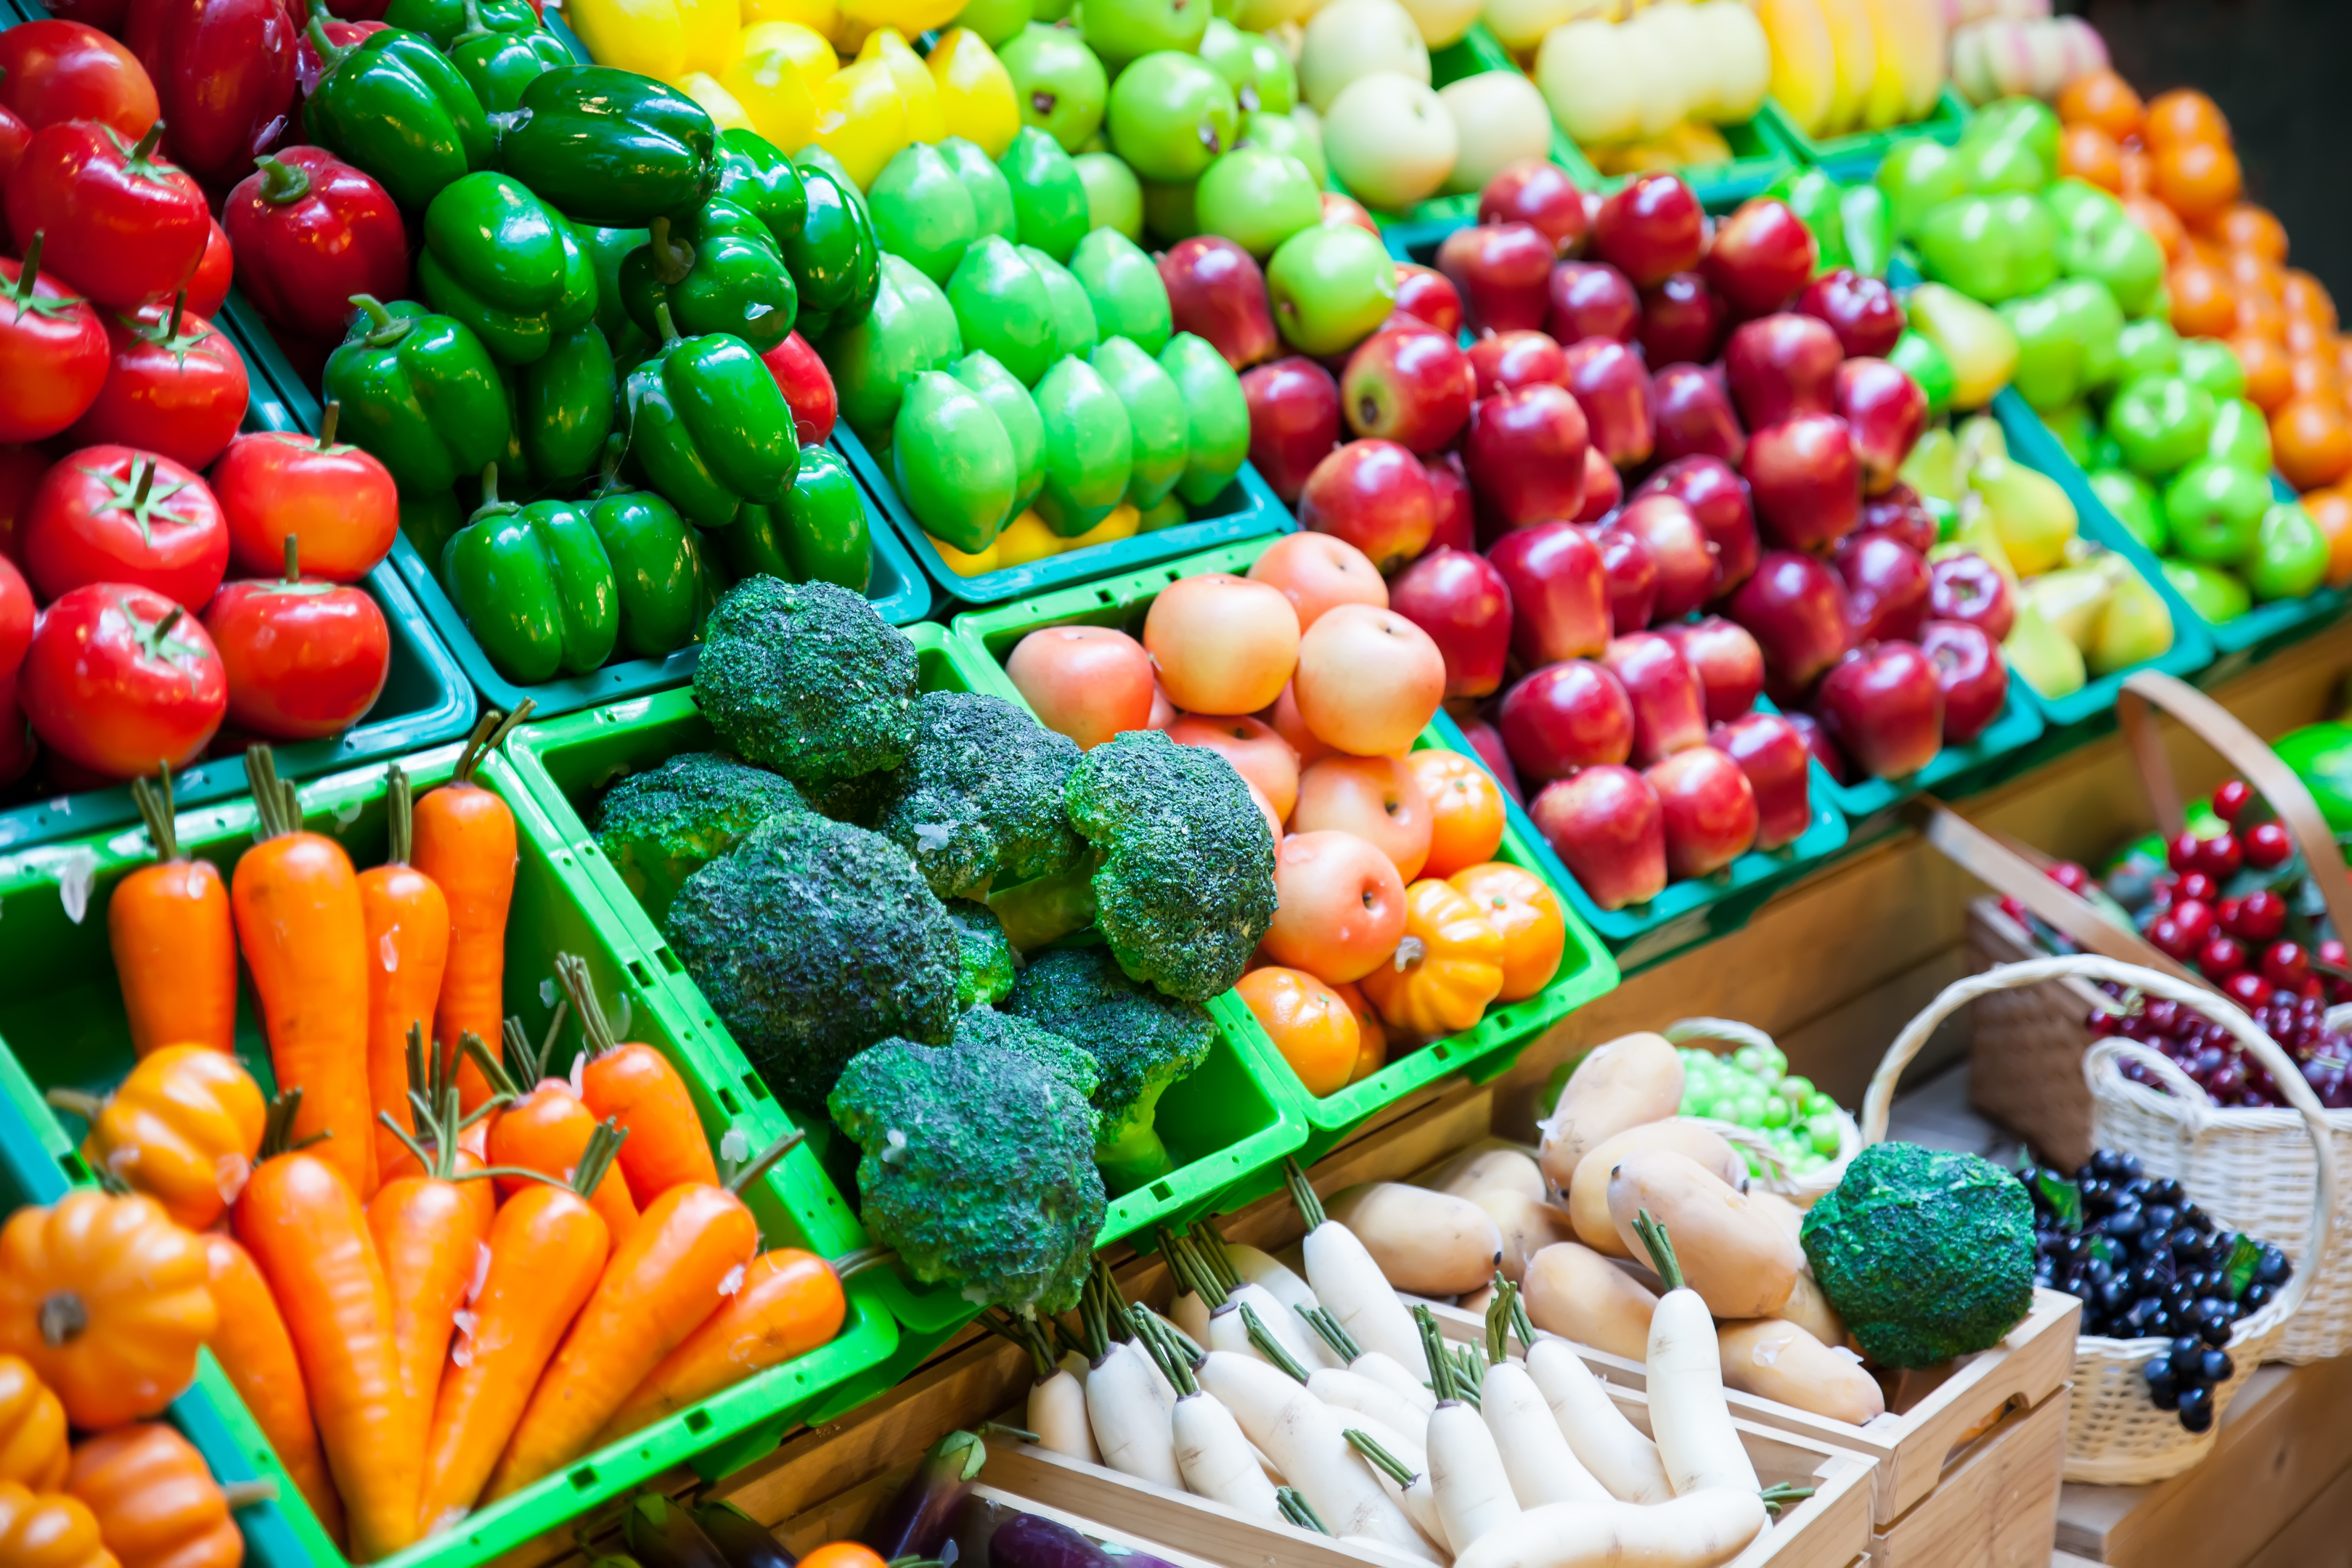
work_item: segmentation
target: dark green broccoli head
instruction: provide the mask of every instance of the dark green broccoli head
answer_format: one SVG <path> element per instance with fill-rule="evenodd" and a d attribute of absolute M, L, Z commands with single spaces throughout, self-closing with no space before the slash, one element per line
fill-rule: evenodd
<path fill-rule="evenodd" d="M 919 1280 L 950 1283 L 974 1302 L 1057 1313 L 1076 1306 L 1106 1210 L 1105 1190 L 1093 1159 L 1096 1115 L 1087 1100 L 1097 1085 L 1093 1060 L 1068 1042 L 1027 1022 L 982 1006 L 960 1016 L 951 1043 L 939 1048 L 894 1038 L 874 1046 L 847 1065 L 826 1104 L 834 1121 L 863 1151 L 857 1172 L 864 1225 L 877 1242 L 896 1249 Z"/>
<path fill-rule="evenodd" d="M 599 847 L 651 918 L 659 923 L 684 879 L 728 850 L 768 817 L 786 811 L 805 811 L 805 802 L 793 784 L 782 776 L 720 752 L 698 752 L 672 756 L 656 768 L 626 776 L 608 789 L 596 808 L 595 827 Z"/>
<path fill-rule="evenodd" d="M 958 933 L 961 955 L 958 973 L 958 1005 L 960 1008 L 992 1005 L 1001 1001 L 1013 988 L 1019 962 L 997 917 L 986 905 L 967 900 L 947 900 L 944 906 Z"/>
<path fill-rule="evenodd" d="M 871 830 L 877 825 L 883 808 L 896 792 L 897 770 L 887 770 L 825 784 L 803 786 L 803 793 L 812 809 L 824 816 Z"/>
<path fill-rule="evenodd" d="M 698 700 L 719 738 L 737 753 L 804 785 L 822 785 L 898 766 L 913 745 L 918 665 L 911 643 L 880 618 L 862 596 L 825 583 L 791 584 L 758 574 L 730 588 L 711 614 L 693 679 Z"/>
<path fill-rule="evenodd" d="M 1157 1103 L 1164 1090 L 1200 1067 L 1215 1039 L 1215 1026 L 1202 1005 L 1175 999 L 1129 979 L 1104 947 L 1054 948 L 1033 955 L 1014 984 L 1005 1009 L 1069 1040 L 1096 1058 L 1102 1079 L 1092 1100 L 1102 1119 L 1096 1155 L 1113 1191 L 1126 1192 L 1167 1173 L 1173 1164 L 1154 1126 Z"/>
<path fill-rule="evenodd" d="M 1240 775 L 1224 757 L 1208 747 L 1179 745 L 1160 731 L 1126 731 L 1084 753 L 1067 784 L 1064 801 L 1071 823 L 1106 855 L 1093 879 L 1097 924 L 1126 973 L 1181 999 L 1202 1003 L 1234 985 L 1273 920 L 1275 847 L 1265 822 Z"/>
<path fill-rule="evenodd" d="M 2034 1245 L 2032 1204 L 2023 1186 L 2000 1166 L 1978 1156 L 1891 1142 L 1867 1147 L 1852 1162 L 1838 1186 L 1808 1211 L 1800 1236 L 1816 1280 L 1866 1355 L 1882 1365 L 1904 1368 L 1927 1367 L 1996 1344 L 2032 1310 Z"/>
<path fill-rule="evenodd" d="M 804 1105 L 821 1102 L 845 1064 L 865 1047 L 891 1036 L 943 1042 L 954 1028 L 960 951 L 957 929 L 902 851 L 874 834 L 803 812 L 770 818 L 733 849 L 687 879 L 669 910 L 664 931 L 679 960 L 767 1083 L 782 1099 Z"/>
<path fill-rule="evenodd" d="M 893 773 L 894 789 L 876 828 L 912 856 L 939 896 L 984 898 L 992 881 L 1013 883 L 1055 874 L 1075 863 L 1087 848 L 1063 812 L 1064 784 L 1082 755 L 1074 741 L 1045 729 L 1022 709 L 994 695 L 941 690 L 924 693 L 918 700 L 916 742 L 909 758 Z"/>

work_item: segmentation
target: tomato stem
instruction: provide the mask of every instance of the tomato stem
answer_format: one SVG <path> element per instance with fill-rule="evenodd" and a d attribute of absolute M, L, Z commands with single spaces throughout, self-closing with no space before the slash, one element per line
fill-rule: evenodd
<path fill-rule="evenodd" d="M 45 230 L 36 230 L 24 254 L 19 275 L 13 292 L 16 302 L 21 307 L 31 300 L 38 278 L 45 238 Z"/>
<path fill-rule="evenodd" d="M 323 405 L 317 449 L 323 452 L 332 450 L 334 444 L 334 437 L 340 416 L 340 400 L 330 399 Z"/>
<path fill-rule="evenodd" d="M 165 122 L 159 117 L 130 150 L 126 161 L 127 166 L 145 163 L 159 142 L 165 128 Z"/>

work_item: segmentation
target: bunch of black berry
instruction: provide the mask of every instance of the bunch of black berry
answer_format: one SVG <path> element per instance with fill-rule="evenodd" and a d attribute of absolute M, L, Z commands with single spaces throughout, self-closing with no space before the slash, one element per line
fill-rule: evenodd
<path fill-rule="evenodd" d="M 2285 1103 L 2273 1079 L 2222 1026 L 2170 1000 L 2137 999 L 2134 1011 L 2092 1013 L 2085 1022 L 2094 1037 L 2121 1037 L 2158 1049 L 2205 1089 L 2217 1105 L 2229 1108 L 2277 1108 Z M 2326 1026 L 2324 1005 L 2317 999 L 2282 993 L 2248 1010 L 2252 1019 L 2285 1050 L 2322 1104 L 2333 1110 L 2352 1107 L 2352 1034 Z M 2126 1079 L 2161 1088 L 2155 1074 L 2128 1062 L 2123 1069 Z M 2110 982 L 2102 988 L 2122 1002 L 2123 989 Z"/>
<path fill-rule="evenodd" d="M 2035 1205 L 2036 1283 L 2076 1296 L 2084 1301 L 2084 1334 L 2117 1339 L 2163 1338 L 2171 1343 L 2145 1367 L 2150 1398 L 2159 1409 L 2177 1411 L 2186 1430 L 2203 1433 L 2213 1422 L 2212 1389 L 2235 1370 L 2226 1349 L 2236 1321 L 2269 1302 L 2286 1283 L 2292 1266 L 2279 1248 L 2221 1228 L 2169 1179 L 2147 1176 L 2134 1155 L 2102 1149 L 2071 1181 L 2054 1171 L 2029 1166 L 2020 1173 Z"/>

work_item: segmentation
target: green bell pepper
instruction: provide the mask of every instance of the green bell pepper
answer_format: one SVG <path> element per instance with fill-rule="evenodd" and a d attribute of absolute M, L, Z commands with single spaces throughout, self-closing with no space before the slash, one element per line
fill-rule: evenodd
<path fill-rule="evenodd" d="M 554 339 L 546 356 L 509 373 L 514 389 L 515 423 L 520 450 L 533 482 L 545 489 L 567 488 L 594 473 L 616 417 L 617 378 L 613 357 L 601 331 L 593 322 Z"/>
<path fill-rule="evenodd" d="M 497 163 L 565 216 L 583 225 L 642 227 L 661 216 L 683 216 L 699 207 L 711 193 L 718 177 L 715 128 L 707 112 L 688 95 L 651 79 L 608 67 L 569 66 L 545 71 L 525 86 L 513 113 L 500 126 Z"/>
<path fill-rule="evenodd" d="M 466 511 L 453 490 L 401 493 L 398 505 L 399 531 L 427 564 L 438 562 L 449 539 L 466 524 Z"/>
<path fill-rule="evenodd" d="M 490 166 L 494 147 L 488 119 L 467 79 L 421 34 L 386 27 L 349 47 L 334 46 L 315 16 L 309 35 L 324 68 L 302 110 L 305 135 L 376 179 L 399 205 L 413 212 L 425 207 L 444 187 L 470 172 Z"/>
<path fill-rule="evenodd" d="M 696 638 L 703 617 L 702 592 L 693 531 L 665 500 L 650 493 L 622 487 L 609 489 L 586 505 L 589 520 L 611 561 L 618 590 L 620 647 L 628 658 L 663 658 Z"/>
<path fill-rule="evenodd" d="M 487 31 L 518 35 L 541 31 L 541 21 L 527 0 L 392 0 L 381 17 L 387 26 L 423 34 L 447 53 L 459 39 L 471 32 Z"/>
<path fill-rule="evenodd" d="M 648 242 L 649 231 L 644 228 L 575 226 L 594 274 L 597 290 L 596 321 L 616 360 L 633 354 L 640 357 L 651 342 L 628 315 L 620 287 L 620 270 L 628 254 Z"/>
<path fill-rule="evenodd" d="M 620 274 L 623 300 L 634 323 L 649 335 L 658 332 L 656 308 L 666 303 L 680 332 L 688 336 L 716 332 L 734 333 L 762 355 L 782 343 L 792 331 L 798 310 L 797 289 L 762 222 L 750 211 L 722 197 L 715 197 L 685 223 L 656 217 L 647 242 L 625 258 Z"/>
<path fill-rule="evenodd" d="M 511 435 L 508 402 L 496 365 L 479 339 L 463 323 L 408 300 L 386 306 L 368 295 L 353 299 L 360 310 L 350 337 L 329 356 L 321 376 L 322 396 L 341 403 L 341 432 L 385 464 L 403 496 L 443 493 L 503 454 Z"/>
<path fill-rule="evenodd" d="M 526 685 L 594 671 L 614 651 L 619 626 L 619 595 L 613 564 L 585 510 L 580 503 L 554 500 L 521 507 L 498 499 L 498 469 L 493 463 L 482 474 L 483 503 L 445 548 L 440 567 L 444 584 L 496 669 L 509 680 Z"/>
<path fill-rule="evenodd" d="M 808 197 L 803 175 L 789 158 L 754 131 L 739 127 L 720 132 L 718 141 L 719 179 L 715 194 L 756 215 L 766 226 L 774 244 L 780 248 L 800 234 L 807 217 Z"/>
<path fill-rule="evenodd" d="M 1891 205 L 1885 195 L 1874 184 L 1865 184 L 1846 187 L 1840 195 L 1838 205 L 1843 244 L 1854 270 L 1865 276 L 1884 279 L 1895 247 Z"/>
<path fill-rule="evenodd" d="M 491 172 L 467 174 L 444 189 L 427 207 L 416 271 L 422 292 L 436 310 L 469 325 L 496 358 L 508 364 L 525 364 L 545 354 L 552 339 L 593 321 L 598 296 L 593 262 L 571 225 L 512 178 Z"/>
<path fill-rule="evenodd" d="M 629 462 L 646 483 L 698 527 L 723 527 L 734 522 L 743 503 L 772 504 L 793 484 L 799 455 L 792 412 L 766 365 L 741 339 L 723 333 L 680 337 L 665 304 L 656 310 L 662 341 L 647 359 L 629 373 L 624 392 Z"/>
<path fill-rule="evenodd" d="M 799 330 L 804 340 L 814 342 L 833 328 L 855 325 L 870 310 L 878 287 L 879 243 L 863 200 L 845 177 L 805 158 L 798 163 L 805 192 L 806 216 L 799 232 L 782 245 L 782 258 L 800 289 Z"/>
<path fill-rule="evenodd" d="M 513 30 L 478 18 L 477 0 L 465 0 L 468 25 L 447 48 L 451 59 L 474 89 L 488 111 L 496 114 L 515 111 L 524 89 L 542 73 L 575 63 L 570 52 L 554 34 L 536 26 Z"/>
<path fill-rule="evenodd" d="M 773 506 L 747 506 L 737 524 L 719 536 L 719 547 L 731 574 L 738 578 L 762 573 L 793 582 L 824 581 L 862 595 L 866 591 L 872 572 L 871 542 L 864 503 L 844 462 L 829 447 L 811 447 L 802 449 L 799 471 L 792 489 Z"/>

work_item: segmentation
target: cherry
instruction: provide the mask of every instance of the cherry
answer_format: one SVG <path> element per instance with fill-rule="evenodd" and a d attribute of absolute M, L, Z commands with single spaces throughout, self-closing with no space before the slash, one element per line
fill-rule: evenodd
<path fill-rule="evenodd" d="M 2277 938 L 2283 930 L 2287 910 L 2284 899 L 2273 890 L 2259 889 L 2241 899 L 2237 924 L 2226 927 L 2232 935 L 2252 942 L 2267 942 Z"/>
<path fill-rule="evenodd" d="M 2219 879 L 2228 879 L 2242 868 L 2243 858 L 2241 845 L 2233 833 L 2225 832 L 2202 841 L 2196 868 Z"/>
<path fill-rule="evenodd" d="M 2089 871 L 2080 864 L 2069 861 L 2062 861 L 2049 868 L 2046 874 L 2050 879 L 2078 896 L 2085 896 L 2095 883 Z"/>
<path fill-rule="evenodd" d="M 2184 873 L 2200 868 L 2204 841 L 2192 831 L 2185 830 L 2168 844 L 2167 851 L 2168 865 L 2175 871 Z"/>
<path fill-rule="evenodd" d="M 2243 837 L 2243 852 L 2246 862 L 2256 868 L 2267 869 L 2284 863 L 2294 852 L 2293 841 L 2283 823 L 2266 822 L 2252 826 Z"/>
<path fill-rule="evenodd" d="M 2224 821 L 2234 825 L 2256 794 L 2251 785 L 2242 780 L 2230 780 L 2216 789 L 2211 803 L 2211 810 Z"/>
<path fill-rule="evenodd" d="M 2217 936 L 2207 942 L 2200 951 L 2197 961 L 2199 968 L 2207 978 L 2218 980 L 2244 970 L 2248 962 L 2245 949 L 2237 942 L 2227 936 Z"/>
<path fill-rule="evenodd" d="M 2185 900 L 2175 904 L 2167 915 L 2181 931 L 2191 949 L 2198 948 L 2217 934 L 2217 920 L 2211 908 L 2201 900 Z"/>
<path fill-rule="evenodd" d="M 2014 922 L 2024 926 L 2028 918 L 2028 911 L 2022 902 L 2013 897 L 2004 896 L 2000 901 L 2000 911 Z"/>
<path fill-rule="evenodd" d="M 2239 972 L 2230 975 L 2222 985 L 2223 992 L 2244 1006 L 2258 1006 L 2269 1001 L 2273 992 L 2273 983 L 2252 972 Z"/>
<path fill-rule="evenodd" d="M 2175 900 L 2193 900 L 2210 904 L 2218 900 L 2221 891 L 2219 883 L 2211 877 L 2200 871 L 2185 873 L 2179 879 L 2174 891 Z"/>
<path fill-rule="evenodd" d="M 2187 963 L 2199 945 L 2197 939 L 2182 926 L 2174 916 L 2168 914 L 2159 917 L 2150 925 L 2146 933 L 2149 942 L 2161 952 L 2177 962 Z"/>
<path fill-rule="evenodd" d="M 2299 989 L 2311 973 L 2307 954 L 2301 945 L 2290 941 L 2282 941 L 2270 945 L 2263 954 L 2260 968 L 2263 976 L 2278 987 Z"/>

